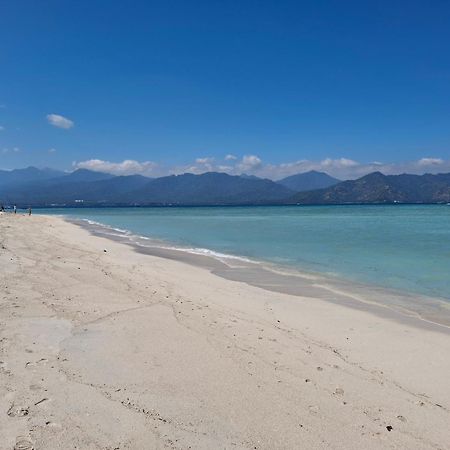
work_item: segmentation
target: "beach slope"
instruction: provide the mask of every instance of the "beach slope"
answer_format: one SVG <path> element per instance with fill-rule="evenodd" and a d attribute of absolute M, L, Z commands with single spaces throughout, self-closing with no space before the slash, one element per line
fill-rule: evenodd
<path fill-rule="evenodd" d="M 316 298 L 283 294 L 225 279 L 187 263 L 143 254 L 124 244 L 89 234 L 87 230 L 56 217 L 0 215 L 0 449 L 157 449 L 162 448 L 185 449 L 446 449 L 450 441 L 450 335 L 444 327 L 419 326 Z"/>

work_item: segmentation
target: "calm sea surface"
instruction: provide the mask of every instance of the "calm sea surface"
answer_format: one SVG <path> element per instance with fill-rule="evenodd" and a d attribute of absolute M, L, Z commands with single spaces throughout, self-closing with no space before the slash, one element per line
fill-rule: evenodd
<path fill-rule="evenodd" d="M 166 241 L 168 246 L 184 247 L 188 250 L 207 253 L 212 252 L 241 256 L 296 268 L 303 271 L 324 273 L 352 280 L 443 298 L 450 301 L 450 206 L 444 205 L 411 206 L 407 205 L 385 206 L 237 207 L 119 208 L 56 209 L 36 211 L 41 213 L 62 215 L 94 221 L 116 228 L 124 229 L 139 235 Z"/>

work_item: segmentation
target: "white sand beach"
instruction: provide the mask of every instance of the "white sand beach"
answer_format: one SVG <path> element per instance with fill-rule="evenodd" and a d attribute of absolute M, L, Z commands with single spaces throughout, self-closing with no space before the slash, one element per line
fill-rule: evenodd
<path fill-rule="evenodd" d="M 317 298 L 279 293 L 220 277 L 205 269 L 184 262 L 143 254 L 122 243 L 91 235 L 88 231 L 56 217 L 5 214 L 0 216 L 0 449 L 356 449 L 449 449 L 450 441 L 450 329 L 443 327 L 423 326 Z"/>

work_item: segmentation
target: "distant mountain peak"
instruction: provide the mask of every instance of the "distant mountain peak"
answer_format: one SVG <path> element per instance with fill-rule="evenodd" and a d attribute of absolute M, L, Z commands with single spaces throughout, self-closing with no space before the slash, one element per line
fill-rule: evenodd
<path fill-rule="evenodd" d="M 308 174 L 317 174 L 331 176 L 329 175 L 325 172 L 321 171 L 318 171 L 313 169 L 305 172 L 299 173 L 303 175 Z"/>
<path fill-rule="evenodd" d="M 244 174 L 238 175 L 242 178 L 247 179 L 255 179 L 253 180 L 262 179 L 254 175 L 251 175 L 243 173 Z"/>
<path fill-rule="evenodd" d="M 114 175 L 102 172 L 94 171 L 87 169 L 83 168 L 79 168 L 72 172 L 64 175 L 65 181 L 74 181 L 78 182 L 83 181 L 95 181 L 108 179 L 116 177 Z"/>
<path fill-rule="evenodd" d="M 335 185 L 341 181 L 323 172 L 320 172 L 313 170 L 310 171 L 301 173 L 290 176 L 285 178 L 278 181 L 278 183 L 292 190 L 299 192 L 312 190 L 326 188 L 330 186 Z"/>
<path fill-rule="evenodd" d="M 29 166 L 29 167 L 10 170 L 0 170 L 0 185 L 5 185 L 12 184 L 14 185 L 36 181 L 42 181 L 57 177 L 63 175 L 63 172 L 52 169 L 47 168 L 41 169 L 33 166 Z"/>
<path fill-rule="evenodd" d="M 375 178 L 379 178 L 383 179 L 387 177 L 388 176 L 379 171 L 374 171 L 360 178 L 363 178 L 361 179 Z"/>
<path fill-rule="evenodd" d="M 103 172 L 95 171 L 90 169 L 82 168 L 78 168 L 71 172 L 68 173 L 71 174 L 101 174 L 111 176 L 113 176 L 114 175 Z"/>

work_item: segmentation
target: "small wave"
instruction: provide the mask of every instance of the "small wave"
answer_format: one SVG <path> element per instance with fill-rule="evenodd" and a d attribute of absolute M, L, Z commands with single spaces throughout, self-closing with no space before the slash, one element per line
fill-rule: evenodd
<path fill-rule="evenodd" d="M 192 254 L 212 257 L 218 259 L 237 260 L 243 262 L 252 263 L 256 263 L 256 261 L 251 260 L 247 258 L 240 256 L 222 253 L 205 248 L 189 247 L 166 246 L 156 245 L 158 246 L 152 245 L 152 247 L 168 250 L 180 251 Z"/>
<path fill-rule="evenodd" d="M 129 230 L 113 227 L 109 225 L 95 221 L 88 219 L 83 219 L 81 220 L 88 223 L 88 224 L 100 227 L 104 229 L 110 230 L 118 232 L 122 234 L 129 235 L 131 234 Z"/>
<path fill-rule="evenodd" d="M 218 252 L 210 249 L 198 247 L 183 247 L 171 245 L 164 245 L 159 242 L 162 242 L 153 238 L 141 235 L 135 235 L 128 230 L 115 227 L 89 219 L 81 219 L 85 222 L 89 224 L 100 228 L 108 232 L 109 235 L 127 236 L 127 237 L 136 244 L 143 247 L 155 248 L 172 251 L 178 251 L 198 255 L 207 256 L 221 260 L 233 260 L 250 263 L 255 263 L 257 262 L 244 257 L 235 255 Z M 152 243 L 149 245 L 144 245 L 139 243 L 138 240 L 144 240 Z M 121 234 L 111 233 L 113 232 L 117 232 Z"/>

